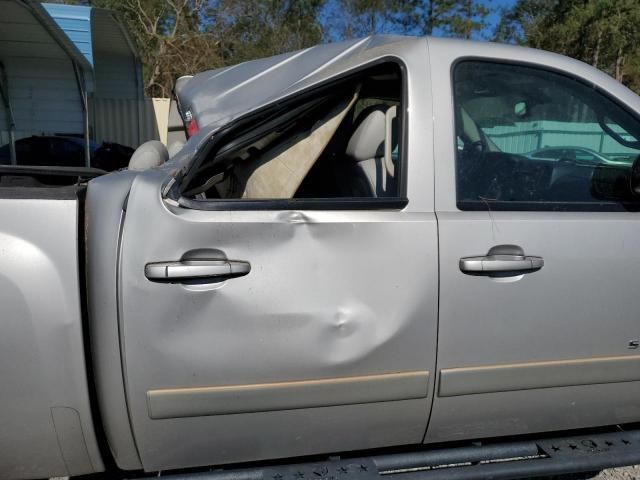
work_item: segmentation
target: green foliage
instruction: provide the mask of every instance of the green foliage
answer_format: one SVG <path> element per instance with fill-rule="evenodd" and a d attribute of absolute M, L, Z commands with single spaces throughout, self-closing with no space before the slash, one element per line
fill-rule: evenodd
<path fill-rule="evenodd" d="M 456 1 L 452 0 L 425 0 L 416 2 L 413 14 L 415 20 L 422 34 L 431 35 L 439 29 L 450 34 L 452 30 L 452 24 L 455 20 L 455 11 L 458 6 Z"/>
<path fill-rule="evenodd" d="M 325 23 L 326 27 L 325 37 L 332 39 L 348 39 L 362 37 L 369 35 L 393 32 L 403 28 L 403 21 L 411 10 L 410 2 L 405 2 L 401 0 L 336 0 L 333 5 L 329 5 L 328 12 L 328 19 Z"/>
<path fill-rule="evenodd" d="M 429 35 L 436 34 L 466 38 L 470 38 L 485 28 L 490 9 L 484 5 L 472 0 L 337 0 L 333 5 L 325 31 L 330 38 L 350 38 L 382 33 L 396 32 L 420 35 Z"/>
<path fill-rule="evenodd" d="M 322 28 L 318 21 L 319 12 L 323 4 L 323 0 L 291 0 L 287 1 L 269 0 L 247 0 L 240 2 L 236 0 L 221 0 L 209 7 L 208 13 L 212 21 L 205 29 L 218 39 L 223 58 L 226 63 L 235 63 L 251 59 L 302 49 L 321 42 L 323 35 Z"/>
<path fill-rule="evenodd" d="M 486 19 L 490 11 L 486 6 L 472 0 L 461 0 L 455 5 L 453 13 L 450 17 L 449 26 L 449 30 L 452 35 L 458 37 L 468 39 L 472 38 L 473 33 L 482 30 L 486 25 Z"/>
<path fill-rule="evenodd" d="M 151 96 L 169 96 L 174 80 L 179 76 L 308 47 L 324 41 L 334 41 L 383 33 L 437 34 L 469 38 L 478 34 L 485 26 L 489 9 L 470 0 L 186 0 L 75 0 L 75 2 L 116 10 L 124 20 L 136 44 L 144 66 L 146 93 Z"/>
<path fill-rule="evenodd" d="M 144 67 L 145 88 L 149 96 L 169 97 L 174 80 L 182 75 L 225 65 L 220 49 L 219 40 L 201 27 L 210 21 L 207 17 L 208 0 L 92 0 L 91 5 L 99 7 L 108 8 L 119 13 L 125 22 L 136 45 Z"/>
<path fill-rule="evenodd" d="M 257 58 L 309 47 L 322 41 L 323 31 L 318 17 L 325 0 L 246 0 L 242 1 L 226 0 L 89 0 L 90 5 L 110 9 L 119 13 L 135 42 L 144 67 L 146 95 L 168 97 L 175 79 L 181 76 Z M 79 0 L 74 3 L 86 3 L 88 0 Z"/>
<path fill-rule="evenodd" d="M 513 42 L 564 54 L 591 64 L 605 71 L 618 80 L 640 92 L 640 3 L 636 0 L 518 0 L 512 9 L 505 11 L 496 30 L 496 40 Z"/>
<path fill-rule="evenodd" d="M 323 41 L 334 41 L 381 33 L 430 34 L 466 38 L 481 38 L 486 30 L 488 17 L 491 12 L 489 0 L 331 0 L 75 0 L 75 3 L 86 3 L 116 10 L 126 22 L 139 51 L 144 66 L 147 95 L 168 96 L 175 78 L 179 76 L 308 47 Z M 561 53 L 582 60 L 602 69 L 640 93 L 640 0 L 517 0 L 512 8 L 501 11 L 500 20 L 495 30 L 494 40 L 525 45 Z"/>

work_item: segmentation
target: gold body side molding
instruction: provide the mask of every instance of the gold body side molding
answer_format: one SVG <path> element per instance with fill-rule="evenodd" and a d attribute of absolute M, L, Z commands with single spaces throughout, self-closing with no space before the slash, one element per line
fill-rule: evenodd
<path fill-rule="evenodd" d="M 604 357 L 497 365 L 443 369 L 440 373 L 438 395 L 442 397 L 556 387 L 640 381 L 640 355 L 627 356 Z"/>
<path fill-rule="evenodd" d="M 409 372 L 303 381 L 240 385 L 150 390 L 147 394 L 149 416 L 153 419 L 160 419 L 261 412 L 345 405 L 427 398 L 429 371 L 414 371 Z"/>

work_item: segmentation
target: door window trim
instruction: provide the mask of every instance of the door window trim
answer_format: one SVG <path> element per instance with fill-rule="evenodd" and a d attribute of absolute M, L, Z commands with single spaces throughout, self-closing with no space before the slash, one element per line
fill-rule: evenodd
<path fill-rule="evenodd" d="M 209 211 L 254 211 L 277 210 L 401 210 L 409 204 L 406 197 L 379 198 L 374 197 L 368 198 L 349 197 L 339 198 L 322 198 L 262 199 L 221 199 L 203 200 L 191 199 L 181 196 L 177 201 L 179 205 L 185 208 Z"/>

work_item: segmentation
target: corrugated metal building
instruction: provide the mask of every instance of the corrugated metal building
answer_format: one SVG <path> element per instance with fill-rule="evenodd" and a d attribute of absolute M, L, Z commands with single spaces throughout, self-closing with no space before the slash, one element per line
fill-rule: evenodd
<path fill-rule="evenodd" d="M 98 142 L 106 141 L 119 143 L 134 147 L 150 138 L 158 138 L 150 101 L 144 99 L 143 91 L 142 68 L 132 41 L 123 25 L 114 12 L 98 8 L 72 5 L 43 3 L 44 7 L 59 26 L 76 46 L 85 56 L 93 68 L 95 88 L 89 101 L 91 130 L 91 137 Z"/>
<path fill-rule="evenodd" d="M 109 141 L 135 147 L 146 140 L 159 137 L 152 101 L 144 98 L 141 65 L 132 42 L 122 24 L 113 11 L 84 6 L 40 3 L 33 0 L 0 0 L 0 76 L 4 107 L 0 113 L 0 145 L 9 143 L 12 132 L 15 139 L 33 135 L 64 135 L 83 136 L 98 142 Z"/>
<path fill-rule="evenodd" d="M 484 133 L 504 152 L 525 154 L 544 147 L 560 147 L 570 145 L 580 145 L 612 158 L 636 154 L 636 150 L 620 145 L 609 135 L 605 133 L 597 123 L 579 123 L 542 120 L 530 122 L 515 122 L 509 126 L 502 125 L 483 129 Z M 629 137 L 628 133 L 615 125 L 614 130 L 623 137 Z"/>
<path fill-rule="evenodd" d="M 91 65 L 72 42 L 68 39 L 38 2 L 30 1 L 0 0 L 0 84 L 4 107 L 0 113 L 0 141 L 7 144 L 12 134 L 17 138 L 42 133 L 83 134 L 85 130 L 83 92 L 93 89 L 93 70 Z"/>

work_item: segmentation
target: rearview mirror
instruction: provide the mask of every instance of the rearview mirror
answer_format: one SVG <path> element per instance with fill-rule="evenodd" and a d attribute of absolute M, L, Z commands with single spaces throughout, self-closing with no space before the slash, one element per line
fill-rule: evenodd
<path fill-rule="evenodd" d="M 527 103 L 523 101 L 524 102 L 519 102 L 514 105 L 514 112 L 515 116 L 519 117 L 523 117 L 526 116 L 528 110 L 527 107 Z"/>

